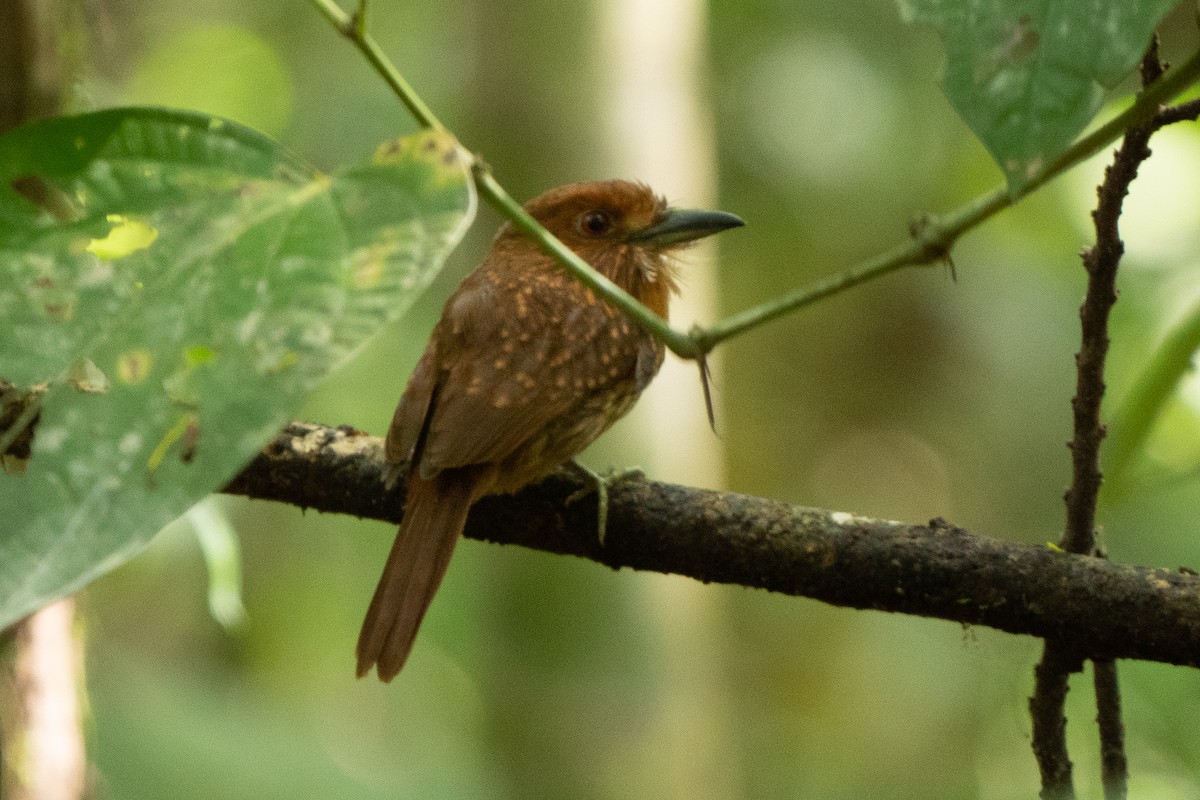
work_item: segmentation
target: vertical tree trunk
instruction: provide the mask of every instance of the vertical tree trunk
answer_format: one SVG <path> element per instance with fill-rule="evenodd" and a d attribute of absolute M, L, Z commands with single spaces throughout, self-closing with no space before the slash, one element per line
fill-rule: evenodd
<path fill-rule="evenodd" d="M 15 702 L 11 710 L 12 724 L 6 725 L 4 756 L 5 774 L 3 797 L 13 800 L 77 800 L 84 794 L 86 759 L 80 718 L 79 687 L 81 652 L 74 630 L 74 600 L 68 597 L 38 611 L 15 626 L 15 654 L 12 685 Z"/>

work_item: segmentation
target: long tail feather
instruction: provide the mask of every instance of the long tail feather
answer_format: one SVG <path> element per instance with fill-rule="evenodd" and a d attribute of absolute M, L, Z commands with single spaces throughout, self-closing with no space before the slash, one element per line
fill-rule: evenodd
<path fill-rule="evenodd" d="M 361 679 L 375 666 L 381 680 L 388 682 L 401 670 L 409 654 L 420 624 L 441 582 L 464 526 L 473 496 L 472 481 L 454 480 L 444 474 L 425 481 L 414 475 L 410 476 L 405 514 L 378 585 L 367 612 L 357 645 L 357 674 Z"/>

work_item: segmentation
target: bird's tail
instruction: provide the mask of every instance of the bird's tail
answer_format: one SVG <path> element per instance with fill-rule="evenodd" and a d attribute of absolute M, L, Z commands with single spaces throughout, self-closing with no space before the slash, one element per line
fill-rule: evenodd
<path fill-rule="evenodd" d="M 405 514 L 365 618 L 356 649 L 358 677 L 363 677 L 375 666 L 381 681 L 390 681 L 402 668 L 409 654 L 422 619 L 441 582 L 466 519 L 473 497 L 474 481 L 455 480 L 444 473 L 426 481 L 414 474 L 410 475 Z"/>

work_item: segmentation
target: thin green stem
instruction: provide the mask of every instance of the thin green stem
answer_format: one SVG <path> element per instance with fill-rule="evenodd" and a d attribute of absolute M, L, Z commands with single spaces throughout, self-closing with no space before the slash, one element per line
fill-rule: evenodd
<path fill-rule="evenodd" d="M 441 130 L 446 130 L 441 122 L 408 83 L 392 63 L 373 37 L 366 30 L 366 1 L 361 2 L 355 15 L 348 14 L 332 0 L 309 0 L 316 8 L 338 31 L 355 45 L 390 86 L 412 115 L 423 127 Z"/>
<path fill-rule="evenodd" d="M 960 236 L 1071 167 L 1091 157 L 1120 136 L 1130 126 L 1149 119 L 1167 102 L 1200 78 L 1200 51 L 1145 91 L 1127 110 L 1076 143 L 1035 172 L 1025 184 L 1016 188 L 1004 187 L 979 197 L 940 217 L 928 217 L 913 228 L 913 240 L 785 295 L 722 320 L 707 329 L 697 327 L 687 334 L 679 332 L 583 261 L 533 219 L 504 190 L 478 158 L 472 173 L 479 193 L 516 227 L 539 243 L 579 279 L 646 329 L 682 358 L 697 359 L 723 341 L 824 298 L 907 266 L 931 264 L 948 259 L 951 247 Z M 311 0 L 318 10 L 363 53 L 423 127 L 446 129 L 410 86 L 365 29 L 365 0 L 355 15 L 348 15 L 332 0 Z"/>
<path fill-rule="evenodd" d="M 365 39 L 367 35 L 366 26 L 368 0 L 359 0 L 359 7 L 353 17 L 354 27 L 357 38 L 361 39 Z"/>
<path fill-rule="evenodd" d="M 698 329 L 692 332 L 702 352 L 707 352 L 720 342 L 833 294 L 907 266 L 929 264 L 948 257 L 950 248 L 960 236 L 1068 169 L 1091 157 L 1120 137 L 1127 128 L 1149 119 L 1167 102 L 1200 78 L 1200 55 L 1199 51 L 1188 60 L 1143 92 L 1129 108 L 1074 144 L 1039 170 L 1014 193 L 1005 186 L 981 196 L 939 218 L 928 218 L 914 230 L 913 240 L 855 265 L 835 275 L 824 278 L 773 300 L 722 320 L 706 330 Z"/>
<path fill-rule="evenodd" d="M 1185 62 L 1142 91 L 1132 105 L 1123 112 L 1085 137 L 1081 139 L 1035 174 L 1014 200 L 1034 190 L 1063 171 L 1100 152 L 1103 148 L 1117 139 L 1130 127 L 1150 120 L 1162 107 L 1200 79 L 1200 50 Z"/>
<path fill-rule="evenodd" d="M 672 328 L 660 317 L 589 265 L 530 216 L 499 184 L 481 159 L 475 158 L 472 167 L 473 180 L 480 194 L 518 229 L 541 246 L 582 282 L 657 338 L 678 355 L 685 358 L 696 358 L 701 354 L 694 339 Z M 332 0 L 311 0 L 318 10 L 348 39 L 360 50 L 423 127 L 445 130 L 443 125 L 402 76 L 366 29 L 365 10 L 367 0 L 361 0 L 357 13 L 349 16 Z"/>

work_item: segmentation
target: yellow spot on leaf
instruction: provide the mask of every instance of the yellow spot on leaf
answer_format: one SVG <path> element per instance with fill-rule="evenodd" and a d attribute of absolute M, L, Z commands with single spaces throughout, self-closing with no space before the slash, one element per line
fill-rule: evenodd
<path fill-rule="evenodd" d="M 464 178 L 464 166 L 468 161 L 461 146 L 450 132 L 429 130 L 409 136 L 385 142 L 377 148 L 373 160 L 375 164 L 383 166 L 411 161 L 421 161 L 433 166 L 433 180 L 435 186 L 448 182 L 461 182 Z"/>
<path fill-rule="evenodd" d="M 382 281 L 385 271 L 386 264 L 387 248 L 379 245 L 359 249 L 355 254 L 351 280 L 354 287 L 361 289 L 369 289 L 378 286 Z"/>
<path fill-rule="evenodd" d="M 184 358 L 185 366 L 190 369 L 212 362 L 216 357 L 215 351 L 211 348 L 205 345 L 195 345 L 184 349 Z"/>
<path fill-rule="evenodd" d="M 91 240 L 85 248 L 102 260 L 113 260 L 127 256 L 137 251 L 148 248 L 156 239 L 158 235 L 157 229 L 143 222 L 120 215 L 107 215 L 107 220 L 114 226 L 104 238 Z"/>
<path fill-rule="evenodd" d="M 125 383 L 134 384 L 139 383 L 147 377 L 150 371 L 152 360 L 151 353 L 146 349 L 140 348 L 133 350 L 127 351 L 118 357 L 116 372 L 118 379 Z"/>

